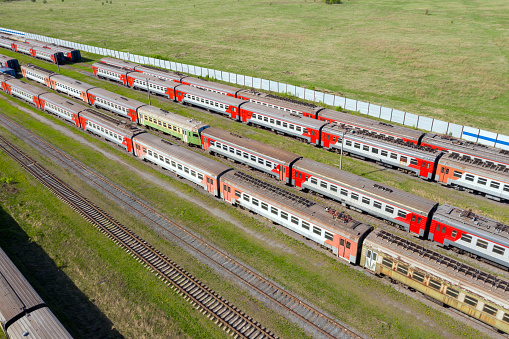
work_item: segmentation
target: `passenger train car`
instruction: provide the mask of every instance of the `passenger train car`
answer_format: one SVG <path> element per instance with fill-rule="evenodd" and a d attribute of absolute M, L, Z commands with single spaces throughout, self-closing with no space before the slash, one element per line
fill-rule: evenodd
<path fill-rule="evenodd" d="M 38 294 L 12 262 L 3 250 L 0 248 L 0 278 L 2 282 L 0 285 L 0 322 L 3 330 L 6 334 L 8 338 L 19 338 L 28 337 L 46 339 L 64 339 L 72 337 L 61 323 L 57 319 Z"/>
<path fill-rule="evenodd" d="M 367 270 L 378 275 L 386 275 L 423 293 L 472 316 L 502 331 L 509 332 L 509 307 L 506 294 L 509 290 L 509 282 L 465 265 L 382 230 L 373 230 L 372 226 L 353 220 L 347 213 L 329 208 L 237 171 L 228 166 L 139 130 L 135 127 L 123 128 L 111 118 L 106 118 L 88 109 L 80 113 L 80 127 L 114 142 L 139 158 L 156 164 L 204 189 L 209 193 L 235 206 L 240 206 L 259 214 L 332 251 L 336 256 L 353 265 L 360 265 Z M 409 231 L 426 236 L 426 229 L 422 232 L 423 224 L 426 228 L 434 221 L 441 226 L 453 227 L 473 237 L 473 229 L 446 221 L 442 212 L 435 217 L 427 209 L 434 209 L 437 204 L 423 199 L 414 201 L 408 196 L 404 198 L 404 194 L 362 178 L 346 177 L 342 178 L 331 171 L 320 171 L 324 165 L 297 157 L 296 161 L 287 164 L 292 173 L 289 177 L 296 186 L 336 197 L 342 196 L 359 201 L 358 210 L 362 204 L 376 211 L 391 211 L 403 223 L 408 222 Z M 506 252 L 507 243 L 494 242 L 486 247 L 494 252 Z M 476 246 L 481 247 L 485 244 L 478 241 L 484 236 L 479 231 L 476 236 Z M 404 215 L 400 212 L 413 206 L 415 211 Z M 394 200 L 407 200 L 396 208 Z M 434 240 L 439 238 L 435 232 L 431 232 Z M 256 151 L 245 148 L 240 152 Z M 25 98 L 28 102 L 33 102 L 33 98 Z M 287 162 L 293 161 L 285 154 Z M 355 204 L 345 199 L 345 204 Z M 223 135 L 222 143 L 227 138 Z"/>
<path fill-rule="evenodd" d="M 37 58 L 57 64 L 59 63 L 63 63 L 64 59 L 63 53 L 61 51 L 57 51 L 29 44 L 11 39 L 6 37 L 0 36 L 0 47 L 1 47 L 20 53 L 26 54 L 31 56 Z"/>
<path fill-rule="evenodd" d="M 33 39 L 26 39 L 20 36 L 7 34 L 8 33 L 0 33 L 0 38 L 12 41 L 13 44 L 23 46 L 23 44 L 41 49 L 48 50 L 54 53 L 61 53 L 62 57 L 70 61 L 75 62 L 81 60 L 81 52 L 78 50 L 57 45 L 56 44 L 48 43 Z M 17 52 L 17 49 L 13 48 L 11 44 L 11 48 L 3 46 L 3 47 L 11 49 Z"/>

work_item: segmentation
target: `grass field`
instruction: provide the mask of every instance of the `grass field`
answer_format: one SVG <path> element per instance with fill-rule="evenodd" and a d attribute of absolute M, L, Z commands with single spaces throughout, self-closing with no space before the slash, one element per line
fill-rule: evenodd
<path fill-rule="evenodd" d="M 376 338 L 411 337 L 482 337 L 479 333 L 396 291 L 375 278 L 371 278 L 325 255 L 238 211 L 152 170 L 148 167 L 114 148 L 91 138 L 69 126 L 68 128 L 100 147 L 120 156 L 126 163 L 153 174 L 202 201 L 201 205 L 190 204 L 165 190 L 154 186 L 139 177 L 132 177 L 121 165 L 108 159 L 94 151 L 81 147 L 78 142 L 65 137 L 6 104 L 2 95 L 0 108 L 12 118 L 43 135 L 49 140 L 110 178 L 126 187 L 173 218 L 254 267 L 292 291 L 302 295 L 343 321 Z M 140 273 L 130 266 L 131 259 L 122 259 L 120 250 L 112 249 L 108 240 L 102 240 L 84 225 L 77 232 L 74 219 L 45 192 L 43 200 L 30 195 L 33 184 L 8 161 L 2 158 L 0 164 L 1 175 L 15 177 L 22 191 L 30 191 L 26 198 L 10 195 L 3 197 L 2 204 L 15 221 L 28 234 L 30 241 L 42 247 L 56 264 L 95 303 L 120 333 L 126 336 L 164 337 L 159 326 L 163 323 L 180 336 L 203 337 L 216 336 L 217 332 L 212 329 L 198 330 L 207 324 L 195 319 L 194 313 L 174 315 L 173 307 L 185 310 L 185 305 L 172 307 L 178 300 L 163 301 L 166 294 L 157 287 L 157 280 L 140 267 Z M 131 220 L 131 225 L 150 241 L 167 253 L 171 253 L 187 266 L 191 266 L 190 271 L 245 310 L 254 313 L 265 325 L 276 330 L 282 337 L 295 338 L 303 335 L 287 322 L 226 282 L 216 277 L 192 259 L 187 259 L 178 251 Z M 239 221 L 236 225 L 212 218 L 205 209 L 210 207 L 219 208 Z M 113 206 L 100 197 L 88 192 L 99 205 L 110 211 Z M 97 268 L 87 262 L 89 253 L 105 262 Z M 64 215 L 63 221 L 52 226 L 50 215 Z M 113 209 L 112 214 L 120 220 L 133 219 Z M 77 234 L 73 237 L 54 230 L 68 224 L 64 229 Z M 77 247 L 67 248 L 61 244 L 68 244 L 75 239 L 81 239 Z M 79 188 L 79 182 L 72 182 L 72 174 L 58 171 Z M 107 293 L 120 292 L 121 303 L 109 304 L 118 294 Z M 148 312 L 133 310 L 129 305 L 138 305 Z M 153 308 L 159 315 L 158 319 L 150 313 Z M 49 205 L 58 210 L 45 212 Z M 46 166 L 55 167 L 50 163 L 41 159 Z M 107 285 L 98 284 L 106 277 Z M 143 326 L 142 331 L 137 328 L 140 321 Z M 239 225 L 250 231 L 246 232 L 239 229 Z M 146 324 L 146 314 L 151 314 Z M 116 269 L 117 261 L 122 264 Z"/>
<path fill-rule="evenodd" d="M 239 0 L 138 1 L 134 0 L 93 1 L 87 0 L 47 0 L 47 4 L 37 2 L 17 1 L 2 3 L 1 26 L 143 55 L 160 55 L 176 61 L 332 91 L 349 97 L 448 121 L 509 134 L 509 117 L 506 113 L 509 105 L 509 4 L 506 0 L 464 1 L 345 0 L 342 5 L 326 5 L 318 0 L 257 1 Z"/>

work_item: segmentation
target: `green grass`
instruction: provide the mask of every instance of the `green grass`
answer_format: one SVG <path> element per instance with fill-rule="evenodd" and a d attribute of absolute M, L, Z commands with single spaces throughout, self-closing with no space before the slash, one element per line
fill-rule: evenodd
<path fill-rule="evenodd" d="M 505 0 L 465 1 L 460 0 L 390 1 L 345 1 L 340 5 L 326 5 L 321 1 L 292 0 L 284 1 L 211 0 L 168 1 L 163 3 L 156 1 L 117 0 L 112 2 L 77 0 L 48 0 L 47 4 L 25 1 L 2 3 L 2 26 L 92 45 L 149 56 L 156 55 L 175 61 L 335 92 L 348 97 L 443 120 L 509 134 L 509 119 L 506 113 L 509 102 L 509 69 L 508 65 L 509 42 L 509 3 Z"/>
<path fill-rule="evenodd" d="M 119 163 L 111 161 L 94 151 L 82 147 L 79 142 L 70 139 L 12 108 L 5 100 L 0 100 L 0 109 L 14 119 L 33 130 L 112 180 L 117 182 L 147 201 L 179 223 L 185 225 L 213 243 L 239 258 L 292 291 L 299 294 L 328 311 L 335 317 L 350 324 L 368 335 L 379 338 L 400 337 L 430 337 L 451 336 L 482 337 L 479 333 L 406 296 L 383 284 L 378 279 L 370 277 L 285 235 L 279 231 L 223 203 L 159 173 L 118 150 L 68 126 L 74 132 L 100 147 L 119 156 L 123 161 L 134 167 L 152 174 L 199 200 L 200 204 L 193 204 L 186 201 L 160 187 L 155 187 L 141 178 L 134 176 Z M 253 312 L 264 321 L 264 325 L 274 329 L 284 337 L 298 337 L 300 332 L 285 320 L 256 303 L 244 293 L 238 293 L 220 279 L 205 275 L 204 281 L 227 297 L 240 304 L 242 309 Z M 208 212 L 209 208 L 217 208 L 230 215 L 257 237 L 241 230 L 237 226 L 214 217 Z M 99 207 L 111 208 L 107 201 L 97 196 Z M 164 241 L 151 238 L 150 242 L 163 246 Z M 207 269 L 196 269 L 201 279 Z M 138 285 L 133 285 L 132 293 L 137 294 Z M 138 227 L 143 237 L 147 232 Z M 415 314 L 422 318 L 416 322 Z M 121 274 L 128 277 L 132 274 Z"/>

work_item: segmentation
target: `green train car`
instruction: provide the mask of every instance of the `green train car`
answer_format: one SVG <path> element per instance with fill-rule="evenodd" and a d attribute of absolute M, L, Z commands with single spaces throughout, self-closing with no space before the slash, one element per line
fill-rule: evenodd
<path fill-rule="evenodd" d="M 434 299 L 440 303 L 456 309 L 493 327 L 502 332 L 509 333 L 509 281 L 477 269 L 428 249 L 388 232 L 378 229 L 366 237 L 362 251 L 360 265 L 370 272 L 380 276 L 386 276 L 423 294 Z"/>
<path fill-rule="evenodd" d="M 139 108 L 138 111 L 138 124 L 161 131 L 169 135 L 171 135 L 191 145 L 201 147 L 201 131 L 209 127 L 210 126 L 195 120 L 184 117 L 174 113 L 169 112 L 153 106 L 146 105 Z"/>

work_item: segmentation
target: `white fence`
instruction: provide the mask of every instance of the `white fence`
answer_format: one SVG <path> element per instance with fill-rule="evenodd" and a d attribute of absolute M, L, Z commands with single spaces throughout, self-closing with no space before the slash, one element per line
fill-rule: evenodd
<path fill-rule="evenodd" d="M 81 44 L 30 33 L 26 33 L 10 29 L 0 28 L 0 32 L 15 34 L 80 50 L 101 55 L 113 57 L 137 63 L 145 64 L 198 76 L 207 77 L 257 89 L 261 89 L 281 93 L 286 93 L 304 99 L 326 104 L 332 106 L 340 106 L 346 109 L 411 127 L 442 134 L 449 134 L 457 138 L 509 150 L 509 136 L 504 135 L 471 127 L 459 125 L 394 109 L 316 91 L 279 82 L 206 68 L 158 59 Z"/>

